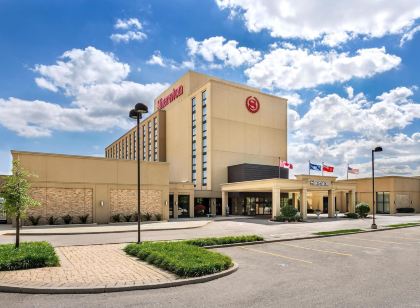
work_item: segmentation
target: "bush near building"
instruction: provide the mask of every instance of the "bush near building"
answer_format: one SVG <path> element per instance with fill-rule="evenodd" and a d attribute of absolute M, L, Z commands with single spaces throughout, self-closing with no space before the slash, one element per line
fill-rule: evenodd
<path fill-rule="evenodd" d="M 216 252 L 210 251 L 200 247 L 188 244 L 184 242 L 145 242 L 141 244 L 130 244 L 124 248 L 125 252 L 158 267 L 169 271 L 181 277 L 196 277 L 216 273 L 227 269 L 233 265 L 232 261 L 229 257 Z"/>
<path fill-rule="evenodd" d="M 302 217 L 298 211 L 293 205 L 287 204 L 288 205 L 284 205 L 281 209 L 281 215 L 275 217 L 275 221 L 285 222 L 286 221 L 290 222 L 299 221 L 303 221 Z"/>
<path fill-rule="evenodd" d="M 358 205 L 357 203 L 355 210 L 358 215 L 362 218 L 366 218 L 367 217 L 369 212 L 370 212 L 370 208 L 368 204 L 366 203 L 359 203 Z"/>
<path fill-rule="evenodd" d="M 354 219 L 358 219 L 359 217 L 360 216 L 356 213 L 348 212 L 349 213 L 345 213 L 345 216 L 348 218 Z"/>
<path fill-rule="evenodd" d="M 54 248 L 48 242 L 23 242 L 18 249 L 12 244 L 4 244 L 0 245 L 0 271 L 15 270 L 44 267 L 55 266 L 59 266 L 59 259 L 55 252 Z"/>

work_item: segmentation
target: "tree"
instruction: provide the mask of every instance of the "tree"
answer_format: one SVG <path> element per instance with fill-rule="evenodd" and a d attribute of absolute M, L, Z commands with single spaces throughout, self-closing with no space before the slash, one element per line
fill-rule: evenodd
<path fill-rule="evenodd" d="M 19 248 L 20 240 L 20 225 L 21 219 L 25 217 L 29 208 L 40 205 L 40 202 L 32 198 L 29 193 L 31 186 L 28 179 L 31 175 L 21 167 L 19 160 L 14 160 L 13 163 L 12 175 L 6 177 L 5 181 L 0 190 L 1 192 L 1 196 L 5 199 L 4 208 L 8 216 L 14 217 L 16 221 L 16 237 L 15 248 Z"/>

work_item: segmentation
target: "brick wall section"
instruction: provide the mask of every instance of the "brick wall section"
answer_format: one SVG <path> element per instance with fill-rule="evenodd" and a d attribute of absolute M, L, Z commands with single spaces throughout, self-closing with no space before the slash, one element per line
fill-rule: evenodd
<path fill-rule="evenodd" d="M 91 222 L 93 217 L 93 193 L 92 189 L 78 188 L 32 188 L 31 193 L 33 198 L 41 202 L 40 206 L 29 209 L 28 216 L 41 216 L 42 218 L 39 224 L 47 224 L 49 216 L 60 217 L 68 214 L 73 216 L 73 223 L 79 223 L 79 220 L 78 216 L 89 214 L 88 222 Z"/>
<path fill-rule="evenodd" d="M 119 189 L 110 190 L 110 199 L 111 215 L 120 214 L 126 215 L 131 214 L 137 212 L 137 190 Z M 162 214 L 162 207 L 161 202 L 162 192 L 159 190 L 141 190 L 141 213 Z"/>

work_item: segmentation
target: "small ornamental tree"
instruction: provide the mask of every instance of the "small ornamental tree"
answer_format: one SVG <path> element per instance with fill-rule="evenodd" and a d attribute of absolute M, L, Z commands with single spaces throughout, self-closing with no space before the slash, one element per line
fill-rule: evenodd
<path fill-rule="evenodd" d="M 14 160 L 13 163 L 12 175 L 6 177 L 5 181 L 0 190 L 1 192 L 1 196 L 5 199 L 4 208 L 8 216 L 14 217 L 16 221 L 16 237 L 15 248 L 19 248 L 20 240 L 20 223 L 22 218 L 25 218 L 27 211 L 30 207 L 38 206 L 40 203 L 32 198 L 29 193 L 31 186 L 28 180 L 30 174 L 22 168 L 18 160 Z"/>
<path fill-rule="evenodd" d="M 360 217 L 365 218 L 367 217 L 370 211 L 370 208 L 368 204 L 366 203 L 360 203 L 356 205 L 355 211 Z"/>

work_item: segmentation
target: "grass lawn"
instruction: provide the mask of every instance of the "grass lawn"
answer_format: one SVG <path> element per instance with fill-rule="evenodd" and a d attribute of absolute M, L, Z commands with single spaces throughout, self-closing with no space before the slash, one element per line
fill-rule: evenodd
<path fill-rule="evenodd" d="M 263 237 L 255 235 L 245 235 L 241 236 L 233 236 L 221 237 L 203 238 L 199 238 L 190 240 L 186 240 L 182 242 L 193 245 L 202 247 L 205 246 L 211 246 L 228 244 L 239 243 L 252 242 L 259 241 L 263 241 Z"/>
<path fill-rule="evenodd" d="M 327 235 L 344 234 L 357 233 L 362 231 L 364 230 L 358 229 L 343 229 L 341 230 L 327 231 L 314 233 L 314 234 L 319 235 Z"/>
<path fill-rule="evenodd" d="M 395 228 L 401 228 L 413 226 L 420 226 L 420 222 L 413 222 L 411 223 L 405 223 L 389 225 L 386 227 Z"/>
<path fill-rule="evenodd" d="M 232 261 L 229 257 L 216 252 L 210 251 L 203 248 L 185 243 L 186 242 L 145 242 L 141 244 L 132 243 L 126 246 L 124 250 L 127 254 L 135 256 L 142 260 L 161 268 L 169 271 L 181 277 L 196 277 L 216 273 L 227 269 L 233 265 Z"/>
<path fill-rule="evenodd" d="M 15 270 L 55 266 L 59 266 L 59 259 L 55 252 L 54 248 L 48 242 L 22 242 L 17 250 L 14 244 L 4 244 L 0 245 L 0 271 Z"/>

